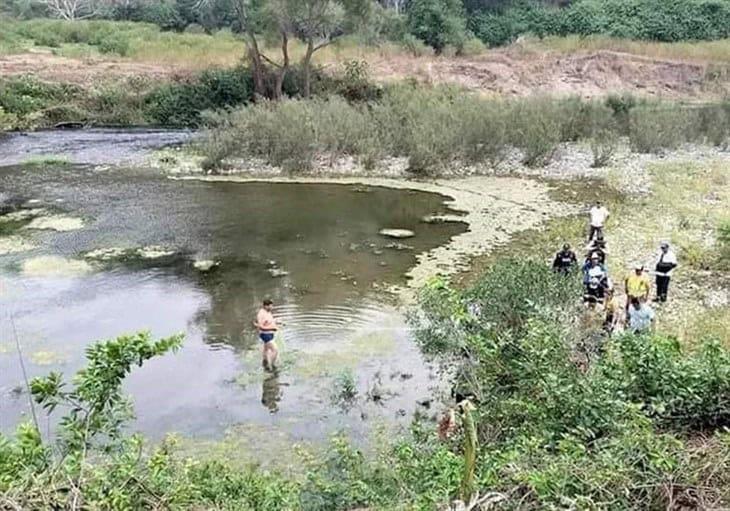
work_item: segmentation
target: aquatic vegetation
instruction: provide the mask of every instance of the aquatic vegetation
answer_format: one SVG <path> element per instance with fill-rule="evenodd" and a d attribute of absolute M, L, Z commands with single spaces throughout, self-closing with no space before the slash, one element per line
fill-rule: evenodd
<path fill-rule="evenodd" d="M 66 277 L 82 275 L 92 272 L 93 268 L 86 262 L 82 260 L 69 259 L 58 256 L 38 256 L 22 261 L 20 267 L 21 271 L 24 275 L 32 277 Z"/>
<path fill-rule="evenodd" d="M 350 407 L 358 397 L 357 381 L 352 370 L 345 369 L 342 370 L 333 378 L 330 397 L 333 403 L 344 408 Z"/>
<path fill-rule="evenodd" d="M 70 162 L 68 158 L 64 156 L 50 155 L 43 155 L 39 156 L 34 156 L 27 159 L 23 161 L 22 165 L 33 166 L 63 166 L 70 165 Z"/>
<path fill-rule="evenodd" d="M 42 366 L 50 365 L 54 365 L 62 363 L 66 361 L 66 357 L 62 354 L 57 352 L 45 350 L 42 350 L 31 353 L 29 357 L 32 363 Z"/>
<path fill-rule="evenodd" d="M 84 225 L 83 219 L 59 214 L 53 214 L 46 216 L 39 216 L 32 219 L 25 227 L 26 229 L 45 230 L 52 230 L 62 232 L 77 230 L 82 229 Z"/>

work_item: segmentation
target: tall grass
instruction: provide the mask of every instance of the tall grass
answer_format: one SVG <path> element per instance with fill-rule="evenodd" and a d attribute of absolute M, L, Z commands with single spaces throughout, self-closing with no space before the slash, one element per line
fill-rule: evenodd
<path fill-rule="evenodd" d="M 610 102 L 584 101 L 576 98 L 566 99 L 536 98 L 513 100 L 486 99 L 450 87 L 422 88 L 411 86 L 389 87 L 380 100 L 367 103 L 349 102 L 338 96 L 252 105 L 215 118 L 216 122 L 202 148 L 212 165 L 228 157 L 255 156 L 292 171 L 310 169 L 318 158 L 325 156 L 334 162 L 337 158 L 351 156 L 367 167 L 386 157 L 406 157 L 411 171 L 421 173 L 439 171 L 458 164 L 496 164 L 509 153 L 518 150 L 525 165 L 540 166 L 548 163 L 560 143 L 578 141 L 592 142 L 595 166 L 606 165 L 615 151 L 620 137 L 628 137 L 632 148 L 640 152 L 653 152 L 675 148 L 683 143 L 696 142 L 725 145 L 730 137 L 730 107 L 726 104 L 689 108 L 674 104 L 644 103 L 622 100 L 626 111 Z"/>

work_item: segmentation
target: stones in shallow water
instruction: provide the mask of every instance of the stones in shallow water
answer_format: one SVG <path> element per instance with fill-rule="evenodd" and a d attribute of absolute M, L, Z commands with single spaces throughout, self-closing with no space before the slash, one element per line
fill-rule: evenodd
<path fill-rule="evenodd" d="M 404 239 L 414 237 L 415 233 L 411 230 L 395 228 L 387 228 L 379 230 L 379 234 L 386 237 L 400 239 Z"/>
<path fill-rule="evenodd" d="M 175 251 L 159 246 L 147 246 L 136 250 L 136 252 L 141 258 L 146 259 L 157 259 L 161 258 L 168 257 L 175 255 Z"/>
<path fill-rule="evenodd" d="M 220 261 L 208 260 L 197 260 L 193 262 L 193 267 L 197 270 L 203 272 L 208 272 L 220 265 Z"/>
<path fill-rule="evenodd" d="M 408 250 L 413 250 L 414 248 L 415 247 L 409 245 L 398 242 L 394 242 L 392 243 L 386 244 L 384 248 L 401 251 Z"/>
<path fill-rule="evenodd" d="M 27 229 L 44 230 L 52 230 L 60 232 L 67 232 L 81 229 L 85 224 L 81 218 L 67 216 L 58 214 L 46 216 L 40 216 L 33 218 L 25 228 Z"/>
<path fill-rule="evenodd" d="M 278 278 L 283 277 L 289 275 L 289 272 L 284 270 L 280 268 L 269 268 L 268 271 L 271 276 L 275 278 Z"/>
<path fill-rule="evenodd" d="M 9 254 L 22 252 L 31 250 L 35 248 L 35 245 L 18 236 L 9 236 L 7 237 L 0 237 L 0 256 Z"/>
<path fill-rule="evenodd" d="M 439 224 L 444 223 L 448 221 L 448 219 L 442 216 L 434 215 L 427 215 L 423 217 L 422 216 L 421 221 L 422 223 L 433 224 Z"/>
<path fill-rule="evenodd" d="M 176 254 L 176 251 L 160 246 L 153 245 L 137 248 L 129 248 L 113 247 L 96 249 L 86 253 L 84 257 L 87 259 L 106 262 L 118 260 L 131 259 L 135 258 L 153 260 L 172 256 Z"/>
<path fill-rule="evenodd" d="M 64 277 L 81 275 L 92 272 L 92 268 L 86 261 L 80 260 L 67 259 L 56 256 L 41 256 L 28 259 L 21 263 L 21 271 L 25 276 L 36 277 Z"/>

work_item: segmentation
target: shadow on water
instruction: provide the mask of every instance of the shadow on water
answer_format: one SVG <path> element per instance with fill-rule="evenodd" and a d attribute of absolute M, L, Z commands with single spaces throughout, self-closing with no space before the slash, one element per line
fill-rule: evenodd
<path fill-rule="evenodd" d="M 0 189 L 13 196 L 17 206 L 84 219 L 82 228 L 65 232 L 21 229 L 20 234 L 37 248 L 0 256 L 0 310 L 13 313 L 33 377 L 57 369 L 69 375 L 83 365 L 84 348 L 92 341 L 147 328 L 159 337 L 184 330 L 187 342 L 178 354 L 151 361 L 125 383 L 134 400 L 138 418 L 134 427 L 155 438 L 172 431 L 203 438 L 219 438 L 230 426 L 251 425 L 281 432 L 291 441 L 319 440 L 344 427 L 356 437 L 366 437 L 371 419 L 378 418 L 391 422 L 413 411 L 416 400 L 426 396 L 434 382 L 411 339 L 401 314 L 390 305 L 380 286 L 405 283 L 403 274 L 414 264 L 416 254 L 437 247 L 467 228 L 463 223 L 423 224 L 423 216 L 444 213 L 443 196 L 411 191 L 336 185 L 251 183 L 244 184 L 169 181 L 142 169 L 105 169 L 68 165 L 61 168 L 0 167 Z M 7 313 L 0 315 L 0 430 L 10 430 L 26 413 L 26 400 L 13 391 L 23 379 L 11 344 Z M 261 369 L 260 347 L 250 321 L 264 297 L 272 297 L 283 327 L 277 339 L 281 349 L 281 373 L 266 376 Z M 364 401 L 347 414 L 332 409 L 329 397 L 333 378 L 344 368 L 353 369 L 359 396 L 366 396 L 376 377 L 388 398 L 375 405 Z M 130 250 L 153 245 L 172 254 L 157 259 L 83 263 L 83 272 L 63 261 L 82 261 L 88 251 L 112 248 Z M 417 236 L 405 241 L 412 249 L 396 250 L 377 231 L 387 226 L 413 230 Z M 192 261 L 205 259 L 220 263 L 208 272 L 196 270 Z"/>

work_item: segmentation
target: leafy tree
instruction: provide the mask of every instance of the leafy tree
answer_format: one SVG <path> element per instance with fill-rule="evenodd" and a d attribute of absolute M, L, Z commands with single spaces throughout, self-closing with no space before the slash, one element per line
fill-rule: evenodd
<path fill-rule="evenodd" d="M 462 0 L 413 0 L 408 10 L 408 24 L 410 32 L 440 53 L 448 45 L 461 47 L 466 39 L 466 22 Z"/>

